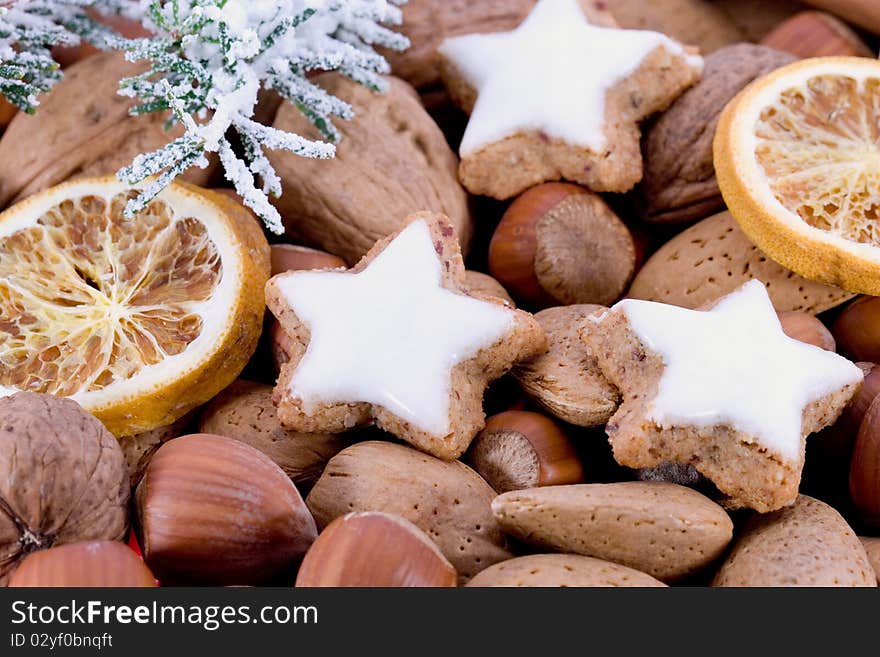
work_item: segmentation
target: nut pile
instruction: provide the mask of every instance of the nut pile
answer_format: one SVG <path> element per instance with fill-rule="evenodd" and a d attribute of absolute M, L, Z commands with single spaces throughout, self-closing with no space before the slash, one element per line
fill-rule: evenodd
<path fill-rule="evenodd" d="M 0 585 L 17 586 L 657 586 L 877 586 L 880 567 L 880 301 L 817 275 L 804 276 L 775 262 L 744 229 L 722 179 L 715 139 L 724 112 L 746 87 L 797 62 L 830 55 L 876 59 L 880 28 L 870 2 L 824 0 L 795 13 L 786 2 L 521 0 L 408 0 L 403 19 L 414 48 L 393 55 L 389 91 L 381 96 L 331 73 L 313 80 L 355 106 L 356 118 L 342 123 L 337 159 L 317 162 L 278 152 L 269 154 L 286 190 L 277 203 L 288 234 L 273 245 L 263 332 L 243 329 L 250 359 L 237 380 L 197 409 L 181 401 L 175 422 L 115 436 L 74 400 L 0 387 Z M 137 141 L 150 141 L 157 126 L 126 116 L 127 104 L 98 86 L 92 116 L 57 120 L 58 112 L 107 66 L 129 67 L 99 54 L 70 65 L 71 74 L 48 95 L 33 135 L 65 146 L 66 157 L 22 163 L 23 125 L 13 122 L 0 141 L 0 204 L 29 196 L 68 178 L 112 173 Z M 637 28 L 607 65 L 625 71 L 612 80 L 597 73 L 594 90 L 553 88 L 553 99 L 573 103 L 599 98 L 596 133 L 576 134 L 525 97 L 501 103 L 506 79 L 490 85 L 492 54 L 542 42 L 541 31 L 577 11 L 568 27 L 614 43 L 622 28 Z M 742 359 L 792 364 L 777 405 L 793 412 L 767 428 L 774 400 L 749 398 L 749 384 L 726 379 Z M 682 350 L 702 355 L 703 337 L 693 326 L 709 326 L 730 354 L 708 353 L 691 385 L 681 383 Z M 267 102 L 276 127 L 308 134 L 308 121 L 294 106 Z M 549 69 L 546 85 L 577 84 Z M 9 318 L 0 302 L 0 333 L 16 330 Z M 208 188 L 216 182 L 211 166 L 194 181 Z M 492 131 L 507 121 L 519 129 L 503 134 Z M 495 125 L 486 106 L 503 113 Z"/>

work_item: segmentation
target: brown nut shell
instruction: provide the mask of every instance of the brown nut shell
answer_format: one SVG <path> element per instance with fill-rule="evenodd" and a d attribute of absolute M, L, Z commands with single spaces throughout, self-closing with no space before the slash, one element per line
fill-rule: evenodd
<path fill-rule="evenodd" d="M 792 506 L 766 514 L 755 514 L 742 529 L 731 551 L 714 579 L 713 586 L 758 587 L 791 586 L 877 586 L 877 581 L 862 544 L 847 523 L 835 509 L 820 501 L 801 494 Z"/>
<path fill-rule="evenodd" d="M 864 296 L 858 298 L 848 305 L 840 314 L 832 326 L 832 333 L 842 354 L 856 361 L 880 362 L 880 298 Z"/>
<path fill-rule="evenodd" d="M 198 432 L 223 436 L 237 440 L 254 447 L 274 461 L 295 484 L 307 488 L 315 483 L 329 459 L 345 447 L 346 442 L 336 434 L 314 434 L 297 432 L 283 428 L 278 420 L 275 406 L 272 402 L 272 386 L 240 379 L 224 390 L 206 407 L 198 424 Z"/>
<path fill-rule="evenodd" d="M 809 4 L 833 13 L 847 20 L 876 34 L 880 34 L 880 13 L 874 0 L 804 0 Z"/>
<path fill-rule="evenodd" d="M 869 560 L 879 581 L 880 579 L 880 538 L 876 537 L 859 537 L 866 551 Z"/>
<path fill-rule="evenodd" d="M 849 482 L 850 498 L 861 520 L 872 527 L 880 529 L 880 398 L 875 397 L 864 416 L 856 438 L 851 459 Z"/>
<path fill-rule="evenodd" d="M 662 587 L 667 586 L 649 575 L 616 563 L 585 556 L 569 554 L 538 554 L 519 557 L 496 564 L 480 573 L 466 585 L 470 587 Z"/>
<path fill-rule="evenodd" d="M 742 33 L 713 3 L 704 0 L 606 0 L 600 3 L 592 2 L 607 7 L 622 28 L 648 30 L 664 33 L 682 43 L 698 47 L 701 53 L 710 53 L 722 47 L 742 40 Z"/>
<path fill-rule="evenodd" d="M 494 297 L 502 300 L 510 307 L 515 307 L 515 303 L 507 291 L 498 281 L 488 274 L 472 270 L 466 270 L 465 275 L 465 286 L 466 290 L 469 294 L 474 295 Z"/>
<path fill-rule="evenodd" d="M 604 425 L 617 409 L 619 402 L 619 392 L 602 374 L 595 356 L 580 336 L 582 330 L 590 329 L 589 317 L 604 312 L 606 308 L 596 305 L 572 305 L 549 308 L 536 314 L 535 318 L 545 331 L 548 343 L 546 352 L 515 365 L 512 373 L 524 391 L 542 408 L 556 417 L 571 424 L 588 427 Z"/>
<path fill-rule="evenodd" d="M 763 282 L 777 311 L 801 311 L 816 315 L 840 304 L 855 296 L 843 290 L 807 280 L 771 260 L 749 241 L 729 212 L 723 212 L 703 220 L 682 232 L 661 247 L 648 261 L 636 276 L 629 291 L 629 297 L 661 302 L 693 309 L 697 309 L 712 303 L 754 278 Z M 842 346 L 841 337 L 835 334 L 838 344 Z"/>
<path fill-rule="evenodd" d="M 126 62 L 120 52 L 104 52 L 76 63 L 66 70 L 63 79 L 49 92 L 41 96 L 39 110 L 34 116 L 20 112 L 12 119 L 0 143 L 0 208 L 72 178 L 113 175 L 122 167 L 131 164 L 135 156 L 155 150 L 183 134 L 180 124 L 167 131 L 164 126 L 168 116 L 161 112 L 132 116 L 128 113 L 135 100 L 117 94 L 119 79 L 143 72 L 144 65 Z M 184 173 L 182 179 L 198 185 L 206 185 L 217 168 L 217 159 L 212 157 L 206 170 L 195 167 Z"/>
<path fill-rule="evenodd" d="M 157 587 L 156 579 L 144 563 L 126 544 L 116 541 L 99 540 L 86 542 L 73 543 L 29 554 L 9 579 L 9 587 Z"/>
<path fill-rule="evenodd" d="M 659 117 L 646 133 L 643 146 L 645 174 L 639 189 L 644 203 L 643 217 L 648 221 L 671 223 L 701 219 L 723 209 L 724 205 L 715 175 L 713 159 L 713 139 L 721 112 L 730 100 L 753 80 L 795 60 L 793 56 L 765 47 L 749 44 L 738 44 L 720 49 L 706 57 L 702 79 L 678 98 L 666 112 Z"/>
<path fill-rule="evenodd" d="M 293 483 L 269 457 L 243 442 L 220 436 L 196 434 L 175 439 L 160 447 L 150 463 L 135 495 L 145 561 L 164 585 L 227 585 L 262 584 L 291 573 L 317 535 L 315 523 Z"/>
<path fill-rule="evenodd" d="M 298 572 L 296 587 L 455 587 L 457 582 L 456 571 L 432 540 L 415 525 L 399 516 L 376 512 L 349 513 L 334 520 L 324 529 L 308 551 Z"/>
<path fill-rule="evenodd" d="M 336 518 L 350 512 L 377 511 L 398 515 L 410 521 L 431 537 L 454 567 L 463 581 L 496 562 L 511 558 L 504 536 L 491 511 L 491 504 L 496 492 L 473 470 L 459 461 L 444 461 L 405 446 L 386 442 L 368 441 L 347 448 L 331 459 L 306 501 L 319 526 L 325 527 Z"/>
<path fill-rule="evenodd" d="M 620 482 L 609 484 L 587 484 L 538 488 L 510 492 L 499 496 L 492 503 L 493 512 L 505 531 L 518 538 L 538 547 L 596 557 L 629 566 L 664 581 L 672 581 L 704 569 L 722 554 L 732 537 L 733 524 L 724 509 L 696 491 L 674 484 L 655 482 Z"/>
<path fill-rule="evenodd" d="M 635 271 L 636 253 L 632 235 L 628 229 L 598 195 L 578 186 L 565 183 L 544 183 L 526 191 L 511 204 L 493 235 L 489 249 L 489 271 L 519 302 L 532 307 L 545 307 L 549 305 L 594 303 L 607 305 L 617 300 L 624 292 Z"/>
<path fill-rule="evenodd" d="M 100 422 L 73 401 L 44 394 L 22 392 L 0 399 L 0 558 L 0 586 L 4 583 L 21 560 L 34 551 L 70 543 L 100 539 L 123 540 L 128 532 L 128 504 L 130 484 L 123 454 L 116 440 Z"/>
<path fill-rule="evenodd" d="M 831 56 L 852 56 L 875 57 L 875 53 L 870 49 L 857 33 L 845 23 L 829 13 L 818 11 L 804 11 L 793 16 L 780 24 L 761 40 L 762 45 L 791 54 L 799 58 Z"/>
<path fill-rule="evenodd" d="M 346 268 L 347 266 L 344 260 L 327 252 L 303 246 L 288 244 L 272 244 L 271 249 L 271 276 L 294 270 L 331 269 Z"/>
<path fill-rule="evenodd" d="M 466 195 L 457 178 L 457 160 L 440 129 L 423 108 L 415 91 L 405 82 L 389 76 L 387 92 L 379 94 L 338 74 L 322 74 L 313 80 L 323 89 L 354 106 L 354 119 L 335 123 L 341 134 L 334 159 L 316 160 L 279 150 L 266 152 L 284 185 L 284 194 L 273 201 L 283 218 L 287 234 L 297 243 L 319 248 L 336 255 L 353 265 L 378 241 L 400 228 L 405 218 L 416 212 L 429 211 L 445 214 L 453 225 L 465 254 L 472 232 L 472 223 Z M 293 104 L 286 102 L 280 105 L 273 127 L 311 138 L 322 138 L 319 132 Z"/>
<path fill-rule="evenodd" d="M 822 321 L 811 314 L 799 311 L 784 311 L 778 313 L 783 332 L 791 338 L 813 345 L 832 352 L 836 351 L 836 343 L 832 334 Z"/>
<path fill-rule="evenodd" d="M 173 439 L 186 434 L 193 420 L 195 412 L 190 412 L 171 424 L 153 430 L 118 438 L 126 460 L 132 488 L 136 487 L 142 478 L 146 468 L 156 451 L 165 443 Z"/>
<path fill-rule="evenodd" d="M 471 445 L 464 459 L 479 474 L 499 493 L 526 488 L 579 483 L 583 482 L 583 469 L 575 448 L 563 430 L 557 423 L 538 413 L 511 409 L 488 418 L 486 425 Z"/>

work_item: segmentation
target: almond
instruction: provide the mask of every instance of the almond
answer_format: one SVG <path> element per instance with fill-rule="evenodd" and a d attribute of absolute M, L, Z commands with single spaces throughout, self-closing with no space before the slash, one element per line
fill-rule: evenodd
<path fill-rule="evenodd" d="M 562 420 L 575 425 L 588 427 L 604 425 L 619 406 L 619 395 L 616 388 L 604 377 L 592 352 L 580 336 L 580 331 L 589 329 L 593 325 L 588 318 L 603 313 L 607 308 L 596 305 L 571 305 L 546 309 L 536 314 L 535 318 L 545 331 L 548 343 L 547 351 L 514 367 L 512 374 L 525 392 L 543 409 Z"/>
<path fill-rule="evenodd" d="M 490 565 L 511 557 L 503 534 L 492 513 L 491 504 L 496 492 L 473 470 L 459 461 L 444 461 L 405 446 L 385 442 L 369 441 L 350 446 L 331 459 L 306 501 L 319 526 L 326 527 L 336 518 L 350 512 L 378 511 L 397 515 L 411 522 L 433 539 L 443 553 L 456 569 L 461 579 L 466 580 Z"/>
<path fill-rule="evenodd" d="M 240 441 L 255 448 L 273 460 L 295 484 L 307 489 L 319 478 L 328 460 L 346 446 L 346 441 L 338 435 L 325 433 L 315 434 L 298 432 L 285 429 L 278 420 L 276 408 L 272 401 L 273 386 L 239 379 L 222 392 L 207 405 L 198 424 L 198 432 L 223 436 Z"/>
<path fill-rule="evenodd" d="M 880 538 L 872 537 L 859 537 L 866 550 L 867 555 L 877 577 L 880 581 Z"/>
<path fill-rule="evenodd" d="M 736 289 L 749 280 L 755 278 L 763 282 L 777 311 L 800 311 L 816 314 L 834 307 L 853 297 L 851 293 L 807 280 L 773 262 L 749 241 L 728 211 L 703 220 L 679 234 L 664 245 L 651 257 L 635 278 L 629 292 L 629 297 L 655 301 L 696 309 L 711 303 Z"/>
<path fill-rule="evenodd" d="M 503 529 L 515 537 L 536 546 L 601 558 L 637 569 L 664 581 L 675 580 L 699 571 L 718 558 L 731 540 L 733 524 L 724 509 L 696 491 L 682 486 L 658 482 L 621 482 L 609 484 L 586 484 L 537 488 L 506 493 L 493 500 L 492 509 Z"/>
<path fill-rule="evenodd" d="M 801 494 L 792 506 L 766 514 L 753 516 L 746 524 L 714 580 L 713 586 L 756 587 L 790 586 L 877 586 L 877 580 L 863 546 L 850 527 L 837 511 L 820 501 Z"/>
<path fill-rule="evenodd" d="M 499 563 L 483 571 L 467 584 L 471 587 L 664 587 L 663 583 L 647 574 L 616 563 L 590 557 L 570 554 L 539 554 L 520 557 Z"/>

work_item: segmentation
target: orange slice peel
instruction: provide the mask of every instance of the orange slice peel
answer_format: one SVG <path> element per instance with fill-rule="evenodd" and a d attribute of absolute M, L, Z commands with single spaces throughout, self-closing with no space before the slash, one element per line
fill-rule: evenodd
<path fill-rule="evenodd" d="M 807 278 L 859 293 L 880 295 L 880 61 L 852 56 L 806 59 L 777 70 L 749 85 L 724 109 L 715 135 L 714 154 L 716 173 L 726 204 L 748 237 L 773 260 Z"/>
<path fill-rule="evenodd" d="M 26 390 L 73 398 L 102 421 L 118 437 L 165 426 L 212 397 L 238 376 L 257 346 L 264 308 L 263 289 L 269 273 L 269 247 L 258 224 L 243 207 L 221 195 L 184 184 L 173 184 L 132 221 L 122 217 L 126 201 L 137 192 L 112 177 L 72 181 L 37 194 L 0 214 L 0 395 Z"/>

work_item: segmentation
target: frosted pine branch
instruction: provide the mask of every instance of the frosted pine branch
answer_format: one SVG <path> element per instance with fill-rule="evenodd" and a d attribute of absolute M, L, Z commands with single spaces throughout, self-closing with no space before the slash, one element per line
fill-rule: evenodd
<path fill-rule="evenodd" d="M 155 38 L 111 41 L 114 46 L 125 50 L 130 61 L 148 60 L 152 66 L 146 73 L 122 81 L 120 92 L 140 100 L 133 113 L 173 110 L 173 120 L 184 123 L 185 135 L 154 153 L 138 157 L 134 163 L 120 172 L 120 178 L 132 184 L 156 176 L 125 211 L 133 216 L 189 165 L 206 166 L 206 154 L 217 152 L 226 175 L 248 207 L 258 214 L 275 233 L 284 230 L 280 217 L 267 196 L 281 194 L 281 182 L 265 154 L 265 148 L 286 150 L 304 157 L 333 158 L 338 133 L 332 119 L 352 117 L 352 107 L 310 82 L 307 74 L 316 71 L 337 71 L 379 92 L 385 88 L 380 76 L 390 70 L 386 61 L 373 49 L 376 45 L 398 50 L 408 46 L 408 40 L 387 27 L 401 24 L 400 0 L 141 0 L 146 25 L 156 34 Z M 271 88 L 294 104 L 319 131 L 326 141 L 314 141 L 254 122 L 253 117 L 260 90 Z M 230 138 L 241 144 L 239 156 Z"/>

